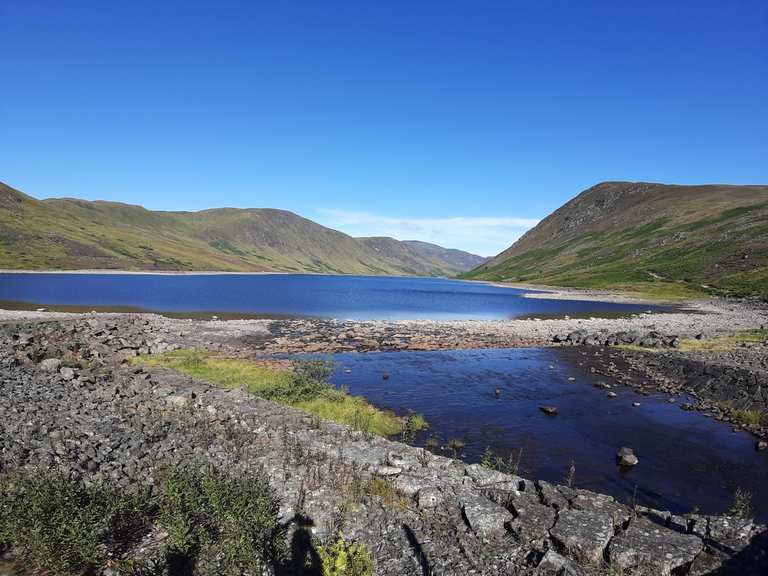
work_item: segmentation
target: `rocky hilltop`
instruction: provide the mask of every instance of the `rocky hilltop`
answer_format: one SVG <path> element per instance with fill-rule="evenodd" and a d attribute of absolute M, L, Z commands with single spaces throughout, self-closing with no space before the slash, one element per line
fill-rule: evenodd
<path fill-rule="evenodd" d="M 139 206 L 113 202 L 89 201 L 68 198 L 37 200 L 0 182 L 0 269 L 110 269 L 184 271 L 201 270 L 243 272 L 269 271 L 384 275 L 451 276 L 475 267 L 483 261 L 482 257 L 421 242 L 403 242 L 390 238 L 380 239 L 373 245 L 370 239 L 357 239 L 284 210 L 220 208 L 195 212 L 171 212 L 151 211 Z"/>
<path fill-rule="evenodd" d="M 637 182 L 604 182 L 586 190 L 544 219 L 509 248 L 466 275 L 473 278 L 592 288 L 606 287 L 645 290 L 664 287 L 668 292 L 685 294 L 712 291 L 733 295 L 757 295 L 768 298 L 768 186 L 742 186 L 724 185 L 684 186 Z"/>
<path fill-rule="evenodd" d="M 375 575 L 467 574 L 765 574 L 768 546 L 766 529 L 746 518 L 674 514 L 616 502 L 613 498 L 577 488 L 528 479 L 454 459 L 314 418 L 306 413 L 270 402 L 242 391 L 220 389 L 168 369 L 137 366 L 127 361 L 181 347 L 214 350 L 277 349 L 298 336 L 265 321 L 236 322 L 177 320 L 151 315 L 90 315 L 35 314 L 10 313 L 0 332 L 0 473 L 55 468 L 69 477 L 96 484 L 106 482 L 118 487 L 155 486 L 160 468 L 174 462 L 197 462 L 229 470 L 262 470 L 279 500 L 279 520 L 294 553 L 310 564 L 283 564 L 265 569 L 265 573 L 318 573 L 313 548 L 340 532 L 349 540 L 365 544 L 374 561 Z M 115 574 L 119 566 L 130 566 L 131 574 L 158 573 L 168 569 L 163 547 L 169 535 L 157 526 L 147 526 L 141 538 L 114 559 L 103 574 Z M 387 337 L 386 326 L 377 337 L 369 324 L 340 324 L 344 340 L 365 346 L 365 342 Z M 408 327 L 391 323 L 391 329 L 408 331 Z M 549 330 L 550 336 L 566 328 L 561 326 Z"/>

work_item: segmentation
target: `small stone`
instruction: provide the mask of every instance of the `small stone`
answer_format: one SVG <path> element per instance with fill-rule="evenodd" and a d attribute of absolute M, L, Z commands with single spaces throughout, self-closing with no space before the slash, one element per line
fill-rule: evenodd
<path fill-rule="evenodd" d="M 442 493 L 438 488 L 432 487 L 426 487 L 419 490 L 417 494 L 417 504 L 420 509 L 426 509 L 435 508 L 443 502 L 444 498 Z"/>
<path fill-rule="evenodd" d="M 70 367 L 62 367 L 59 372 L 63 380 L 67 381 L 71 381 L 75 378 L 75 374 L 74 370 Z"/>
<path fill-rule="evenodd" d="M 755 449 L 758 451 L 762 451 L 768 449 L 768 442 L 761 440 L 757 441 L 755 445 Z"/>
<path fill-rule="evenodd" d="M 61 360 L 54 358 L 49 358 L 44 360 L 39 363 L 39 367 L 42 371 L 50 373 L 54 373 L 58 371 L 61 366 Z"/>
<path fill-rule="evenodd" d="M 638 407 L 642 404 L 639 402 L 633 402 L 632 405 L 634 407 Z"/>
<path fill-rule="evenodd" d="M 557 406 L 543 405 L 538 408 L 544 413 L 548 415 L 553 416 L 557 415 L 558 411 Z"/>
<path fill-rule="evenodd" d="M 617 395 L 615 392 L 611 391 L 610 390 L 607 394 L 607 396 L 609 399 L 613 399 L 617 397 Z"/>
<path fill-rule="evenodd" d="M 616 457 L 620 466 L 631 467 L 636 465 L 639 463 L 639 459 L 635 455 L 632 449 L 627 447 L 622 447 L 617 453 Z"/>
<path fill-rule="evenodd" d="M 190 399 L 187 397 L 179 395 L 171 395 L 166 398 L 166 402 L 174 406 L 179 408 L 187 406 L 189 403 Z"/>

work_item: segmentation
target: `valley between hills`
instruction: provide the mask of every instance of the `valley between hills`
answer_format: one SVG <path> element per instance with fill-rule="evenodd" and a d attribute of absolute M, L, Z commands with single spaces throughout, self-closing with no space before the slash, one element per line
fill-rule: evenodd
<path fill-rule="evenodd" d="M 685 187 L 638 183 L 603 183 L 584 191 L 490 261 L 470 254 L 388 238 L 354 238 L 283 211 L 222 209 L 199 212 L 152 212 L 136 206 L 68 199 L 38 201 L 6 186 L 0 189 L 0 265 L 10 270 L 69 271 L 87 269 L 144 272 L 272 272 L 375 275 L 340 294 L 372 302 L 383 293 L 420 292 L 421 303 L 445 299 L 447 313 L 491 311 L 492 319 L 417 319 L 350 319 L 340 316 L 220 313 L 215 308 L 189 314 L 110 313 L 110 305 L 74 312 L 30 301 L 0 315 L 0 572 L 119 575 L 177 574 L 323 574 L 332 555 L 349 554 L 361 574 L 402 575 L 759 575 L 768 571 L 768 499 L 762 479 L 768 478 L 768 313 L 766 284 L 768 186 Z M 28 288 L 52 285 L 45 274 L 0 274 L 0 282 L 26 281 Z M 317 291 L 288 274 L 280 289 L 317 299 Z M 479 282 L 393 277 L 389 289 L 374 283 L 389 275 L 458 277 Z M 499 301 L 526 310 L 532 299 L 542 306 L 522 315 L 491 307 Z M 129 275 L 114 274 L 113 283 L 128 296 L 146 291 L 140 284 L 119 288 Z M 72 276 L 68 291 L 87 290 Z M 267 277 L 248 276 L 254 287 Z M 526 294 L 509 287 L 533 285 Z"/>

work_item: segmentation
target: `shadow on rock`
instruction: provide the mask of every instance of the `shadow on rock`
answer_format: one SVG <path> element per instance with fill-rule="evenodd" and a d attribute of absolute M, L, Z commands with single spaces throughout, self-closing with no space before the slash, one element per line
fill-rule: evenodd
<path fill-rule="evenodd" d="M 753 539 L 744 549 L 724 561 L 720 567 L 709 573 L 713 576 L 763 576 L 768 573 L 768 531 L 764 531 Z"/>
<path fill-rule="evenodd" d="M 409 544 L 415 555 L 418 558 L 421 569 L 424 576 L 429 576 L 432 574 L 430 565 L 427 557 L 413 530 L 406 524 L 403 524 L 403 529 Z"/>

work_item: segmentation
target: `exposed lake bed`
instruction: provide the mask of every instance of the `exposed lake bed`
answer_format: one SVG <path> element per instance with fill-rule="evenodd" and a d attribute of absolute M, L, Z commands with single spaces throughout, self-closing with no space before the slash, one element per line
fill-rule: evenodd
<path fill-rule="evenodd" d="M 684 354 L 671 347 L 672 338 L 711 338 L 768 324 L 765 308 L 755 303 L 714 300 L 688 304 L 691 309 L 646 312 L 647 306 L 619 318 L 490 319 L 486 318 L 444 320 L 283 318 L 245 319 L 180 319 L 140 313 L 68 313 L 30 310 L 2 311 L 0 317 L 10 338 L 3 371 L 12 382 L 21 370 L 31 382 L 51 382 L 75 393 L 98 394 L 91 384 L 73 386 L 89 369 L 76 367 L 73 376 L 43 373 L 38 362 L 45 356 L 66 358 L 66 349 L 91 350 L 90 361 L 113 366 L 115 377 L 128 379 L 129 400 L 148 386 L 160 398 L 189 398 L 184 406 L 199 406 L 201 417 L 216 419 L 234 409 L 229 400 L 248 405 L 240 396 L 221 396 L 221 406 L 200 384 L 162 369 L 139 372 L 119 362 L 139 354 L 157 354 L 172 348 L 196 349 L 241 359 L 289 355 L 334 356 L 338 366 L 331 382 L 363 396 L 374 405 L 403 414 L 413 411 L 423 414 L 432 428 L 415 439 L 416 446 L 427 446 L 440 466 L 454 467 L 444 455 L 467 463 L 480 462 L 486 449 L 514 464 L 518 477 L 541 480 L 537 488 L 546 508 L 556 501 L 544 497 L 549 481 L 564 495 L 571 489 L 584 493 L 568 496 L 569 508 L 594 493 L 611 494 L 624 510 L 642 506 L 671 513 L 661 523 L 668 527 L 686 517 L 685 537 L 711 539 L 715 533 L 696 536 L 697 513 L 722 514 L 731 507 L 736 489 L 751 493 L 752 514 L 760 521 L 766 519 L 766 494 L 762 487 L 768 480 L 768 452 L 755 450 L 756 438 L 743 426 L 710 418 L 697 411 L 680 409 L 706 400 L 707 389 L 687 389 L 687 379 L 672 387 L 625 363 L 635 352 L 604 344 L 615 335 L 634 333 L 639 341 L 659 343 L 655 352 L 644 352 L 656 369 L 667 371 L 666 363 L 653 360 Z M 388 456 L 391 446 L 374 463 L 367 451 L 347 452 L 345 438 L 333 426 L 322 429 L 334 439 L 320 449 L 345 452 L 344 458 L 390 480 L 407 492 L 415 481 L 425 483 L 421 452 L 398 448 L 411 456 Z M 290 423 L 291 434 L 312 435 L 315 425 L 281 412 L 279 420 Z M 632 468 L 617 467 L 616 452 L 623 446 L 632 448 L 640 461 Z M 518 539 L 529 521 L 511 506 Z M 758 384 L 764 377 L 760 362 L 744 362 Z M 760 342 L 743 350 L 753 360 L 765 354 Z M 484 490 L 476 467 L 460 473 Z M 272 443 L 286 433 L 276 423 L 267 425 Z M 716 386 L 743 387 L 739 376 L 728 380 L 718 377 Z M 364 525 L 351 531 L 364 541 L 371 536 Z M 309 494 L 310 509 L 324 505 L 321 496 Z M 460 495 L 459 523 L 467 516 L 467 502 Z M 256 414 L 273 414 L 277 410 L 259 402 Z M 423 528 L 425 537 L 439 541 L 435 526 Z M 630 535 L 623 519 L 614 529 L 617 535 Z M 667 543 L 675 541 L 674 531 L 660 533 Z M 698 358 L 710 369 L 717 356 Z M 695 550 L 680 560 L 684 566 L 699 552 Z M 541 406 L 556 407 L 556 416 L 542 412 Z M 751 525 L 743 537 L 747 543 L 753 536 Z M 454 493 L 442 483 L 440 493 Z M 447 467 L 443 478 L 453 478 Z"/>

